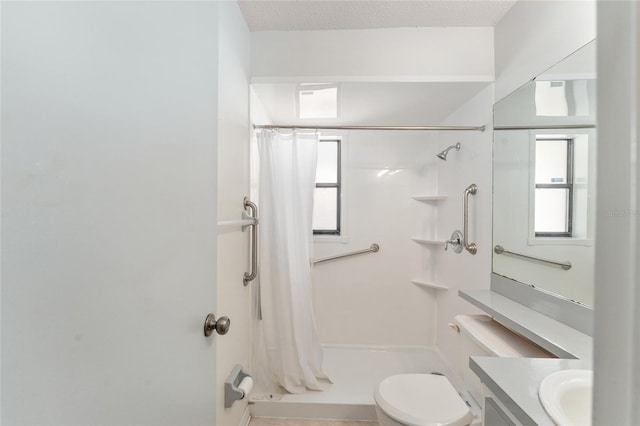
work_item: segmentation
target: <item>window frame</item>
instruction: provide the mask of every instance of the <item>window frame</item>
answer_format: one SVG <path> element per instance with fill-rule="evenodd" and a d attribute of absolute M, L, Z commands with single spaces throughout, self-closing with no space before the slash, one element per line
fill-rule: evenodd
<path fill-rule="evenodd" d="M 313 236 L 319 236 L 338 237 L 342 236 L 342 188 L 342 155 L 343 141 L 341 137 L 335 136 L 330 137 L 328 136 L 319 138 L 318 144 L 325 142 L 334 142 L 337 144 L 336 167 L 336 183 L 315 183 L 315 188 L 336 188 L 336 229 L 319 229 L 313 228 Z"/>
<path fill-rule="evenodd" d="M 566 141 L 567 145 L 566 178 L 566 183 L 553 183 L 541 184 L 535 183 L 535 173 L 534 176 L 534 192 L 538 189 L 568 189 L 567 199 L 568 198 L 566 225 L 567 232 L 535 232 L 535 219 L 534 222 L 534 236 L 537 238 L 552 238 L 556 237 L 565 238 L 573 238 L 573 223 L 574 201 L 574 138 L 570 137 L 542 137 L 538 136 L 534 139 L 537 147 L 538 140 L 555 141 Z M 536 198 L 534 195 L 534 203 Z"/>

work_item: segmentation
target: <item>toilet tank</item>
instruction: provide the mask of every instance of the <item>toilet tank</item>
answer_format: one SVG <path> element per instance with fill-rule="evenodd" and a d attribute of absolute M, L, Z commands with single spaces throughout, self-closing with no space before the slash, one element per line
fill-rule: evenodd
<path fill-rule="evenodd" d="M 540 358 L 554 358 L 554 356 L 532 342 L 506 328 L 487 315 L 457 315 L 451 327 L 458 333 L 458 345 L 459 349 L 456 369 L 463 381 L 463 385 L 479 405 L 482 406 L 480 392 L 481 387 L 479 378 L 469 369 L 469 356 L 478 356 L 515 357 Z"/>

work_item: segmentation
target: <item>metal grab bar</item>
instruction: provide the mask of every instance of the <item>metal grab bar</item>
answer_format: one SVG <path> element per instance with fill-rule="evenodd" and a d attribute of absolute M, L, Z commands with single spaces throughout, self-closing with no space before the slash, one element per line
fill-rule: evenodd
<path fill-rule="evenodd" d="M 251 214 L 246 218 L 254 220 L 254 223 L 250 224 L 251 229 L 250 248 L 250 256 L 251 258 L 250 263 L 251 267 L 250 272 L 244 272 L 243 281 L 244 286 L 248 286 L 249 282 L 255 279 L 257 275 L 258 263 L 258 209 L 255 203 L 251 202 L 246 196 L 243 201 L 243 205 L 245 210 L 249 209 Z"/>
<path fill-rule="evenodd" d="M 558 266 L 565 270 L 568 270 L 572 268 L 572 265 L 570 261 L 562 262 L 551 260 L 539 257 L 532 256 L 510 251 L 505 249 L 500 245 L 496 245 L 494 248 L 494 252 L 497 254 L 509 254 L 515 256 L 521 257 L 532 260 L 552 264 Z"/>
<path fill-rule="evenodd" d="M 467 187 L 464 193 L 464 211 L 463 234 L 463 240 L 464 248 L 468 251 L 474 256 L 477 252 L 477 247 L 475 243 L 468 243 L 468 198 L 470 194 L 474 196 L 477 192 L 477 184 L 472 184 L 468 187 Z"/>
<path fill-rule="evenodd" d="M 372 252 L 378 252 L 380 248 L 379 244 L 374 243 L 367 249 L 360 250 L 356 251 L 333 256 L 326 257 L 318 259 L 313 260 L 313 264 L 315 264 L 333 260 L 341 258 L 353 256 L 367 253 Z"/>
<path fill-rule="evenodd" d="M 217 224 L 219 228 L 239 226 L 243 229 L 241 230 L 244 231 L 246 227 L 252 226 L 252 225 L 256 224 L 256 219 L 251 217 L 250 218 L 237 220 L 219 221 Z M 246 211 L 243 211 L 243 217 L 246 213 L 247 215 Z"/>

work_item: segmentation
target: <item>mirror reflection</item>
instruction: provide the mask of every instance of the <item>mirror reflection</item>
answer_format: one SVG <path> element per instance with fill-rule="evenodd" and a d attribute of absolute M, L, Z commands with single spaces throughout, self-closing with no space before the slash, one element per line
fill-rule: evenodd
<path fill-rule="evenodd" d="M 593 306 L 593 272 L 595 220 L 595 155 L 596 151 L 595 110 L 595 42 L 591 42 L 557 65 L 494 105 L 494 241 L 493 272 L 587 305 Z"/>

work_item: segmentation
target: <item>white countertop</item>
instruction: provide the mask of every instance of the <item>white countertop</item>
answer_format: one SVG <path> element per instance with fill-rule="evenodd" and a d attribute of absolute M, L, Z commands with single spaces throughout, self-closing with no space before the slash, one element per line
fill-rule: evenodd
<path fill-rule="evenodd" d="M 492 392 L 523 425 L 552 425 L 553 423 L 539 401 L 538 388 L 542 380 L 548 375 L 557 371 L 572 369 L 592 369 L 593 338 L 545 315 L 490 290 L 460 290 L 459 295 L 494 318 L 498 322 L 542 347 L 559 358 L 519 358 L 471 357 L 469 364 L 471 369 Z"/>
<path fill-rule="evenodd" d="M 592 359 L 593 341 L 592 337 L 497 293 L 487 290 L 460 290 L 458 295 L 490 315 L 498 322 L 542 347 L 559 358 Z"/>
<path fill-rule="evenodd" d="M 557 371 L 572 369 L 592 369 L 591 361 L 571 359 L 535 358 L 508 358 L 486 357 L 470 357 L 470 368 L 491 391 L 523 425 L 553 425 L 553 423 L 540 403 L 538 395 L 538 389 L 541 382 L 546 376 Z"/>

